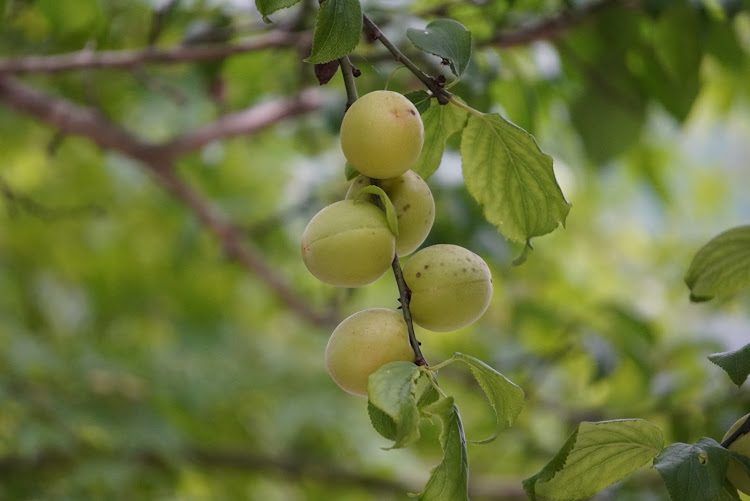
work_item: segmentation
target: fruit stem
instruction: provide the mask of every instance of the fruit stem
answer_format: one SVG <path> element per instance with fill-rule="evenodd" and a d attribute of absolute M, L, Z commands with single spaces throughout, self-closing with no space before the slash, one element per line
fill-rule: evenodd
<path fill-rule="evenodd" d="M 421 81 L 425 84 L 441 105 L 447 104 L 452 96 L 452 94 L 444 88 L 443 84 L 436 79 L 428 75 L 419 68 L 390 41 L 367 15 L 363 14 L 363 23 L 364 27 L 372 38 L 372 39 L 377 40 L 389 50 L 396 60 L 405 66 Z"/>
<path fill-rule="evenodd" d="M 721 447 L 727 448 L 735 441 L 741 436 L 745 434 L 750 432 L 750 414 L 748 416 L 739 428 L 731 435 L 725 440 L 720 443 Z"/>
<path fill-rule="evenodd" d="M 401 305 L 402 312 L 407 328 L 410 344 L 415 354 L 415 364 L 418 366 L 429 366 L 421 351 L 420 344 L 416 337 L 409 306 L 411 295 L 411 291 L 406 283 L 400 263 L 398 255 L 394 255 L 392 266 L 393 271 L 398 287 L 400 295 L 399 301 Z"/>
<path fill-rule="evenodd" d="M 358 99 L 358 94 L 354 77 L 353 67 L 348 56 L 345 56 L 339 59 L 347 95 L 346 109 L 348 110 L 351 105 Z"/>
<path fill-rule="evenodd" d="M 415 359 L 414 363 L 418 366 L 428 366 L 428 365 L 421 351 L 419 342 L 414 331 L 413 322 L 409 307 L 411 292 L 406 283 L 403 274 L 397 254 L 394 254 L 392 265 L 394 276 L 398 286 L 400 296 L 399 301 L 401 305 L 402 312 L 407 328 L 410 345 L 415 355 Z M 358 95 L 354 78 L 353 67 L 347 55 L 339 60 L 347 94 L 347 109 L 358 99 Z M 373 201 L 381 210 L 386 211 L 382 201 L 378 196 L 372 195 Z M 378 186 L 377 179 L 370 179 L 370 184 Z"/>

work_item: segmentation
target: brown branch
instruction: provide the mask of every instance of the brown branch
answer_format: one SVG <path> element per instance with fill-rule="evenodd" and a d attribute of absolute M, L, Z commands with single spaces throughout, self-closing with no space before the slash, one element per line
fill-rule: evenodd
<path fill-rule="evenodd" d="M 154 159 L 161 157 L 158 146 L 145 142 L 109 121 L 106 117 L 91 109 L 82 107 L 66 100 L 49 96 L 10 77 L 0 76 L 0 98 L 5 104 L 19 112 L 32 116 L 68 134 L 85 136 L 94 142 L 103 149 L 115 150 L 149 165 L 157 165 Z"/>
<path fill-rule="evenodd" d="M 552 17 L 539 20 L 524 26 L 509 30 L 498 31 L 493 37 L 479 42 L 482 45 L 488 45 L 500 47 L 509 47 L 528 44 L 536 41 L 554 39 L 570 28 L 580 23 L 591 16 L 605 9 L 619 5 L 632 5 L 632 0 L 597 0 L 583 6 L 564 11 Z"/>
<path fill-rule="evenodd" d="M 131 68 L 150 63 L 183 63 L 218 59 L 233 55 L 276 47 L 295 47 L 299 45 L 309 45 L 311 41 L 310 35 L 306 33 L 299 34 L 281 31 L 273 31 L 265 35 L 229 44 L 203 45 L 183 45 L 164 49 L 154 48 L 114 51 L 98 51 L 85 50 L 64 54 L 48 56 L 31 56 L 16 58 L 0 59 L 0 75 L 37 72 L 50 73 L 82 69 L 121 68 Z"/>
<path fill-rule="evenodd" d="M 139 161 L 164 186 L 189 207 L 199 220 L 217 236 L 228 256 L 238 261 L 246 268 L 254 273 L 272 289 L 278 298 L 300 316 L 313 324 L 329 326 L 333 321 L 332 316 L 314 311 L 306 301 L 294 291 L 276 271 L 267 264 L 259 251 L 243 240 L 241 230 L 210 207 L 209 203 L 176 175 L 174 167 L 177 154 L 186 151 L 175 146 L 181 144 L 179 139 L 165 145 L 160 145 L 146 142 L 111 122 L 100 114 L 63 99 L 50 96 L 19 82 L 13 78 L 0 76 L 0 100 L 13 109 L 53 126 L 66 133 L 86 137 L 102 148 L 116 151 Z M 224 131 L 228 134 L 238 134 L 244 131 L 256 131 L 275 122 L 269 120 L 259 121 L 256 116 L 248 112 L 245 116 L 256 117 L 252 120 L 230 120 L 231 127 L 224 128 L 210 125 L 205 128 L 213 134 L 198 136 L 220 139 L 219 131 Z M 307 109 L 312 109 L 309 95 L 303 92 L 306 96 Z M 290 114 L 276 114 L 277 121 Z M 196 141 L 187 144 L 198 145 Z"/>
<path fill-rule="evenodd" d="M 0 479 L 26 474 L 37 475 L 43 471 L 67 469 L 92 458 L 106 458 L 137 463 L 149 468 L 168 471 L 185 463 L 202 468 L 259 472 L 281 475 L 294 480 L 309 479 L 328 485 L 360 487 L 373 492 L 396 494 L 419 491 L 421 487 L 414 482 L 403 480 L 393 480 L 374 475 L 359 473 L 344 467 L 297 455 L 290 457 L 269 456 L 241 451 L 230 451 L 193 448 L 173 454 L 162 455 L 155 451 L 142 450 L 117 453 L 105 453 L 97 451 L 79 451 L 75 453 L 51 451 L 43 452 L 35 457 L 8 455 L 0 458 Z M 474 482 L 470 487 L 470 495 L 475 499 L 518 501 L 528 499 L 517 481 L 516 487 L 489 481 Z"/>
<path fill-rule="evenodd" d="M 173 154 L 177 154 L 198 149 L 216 140 L 238 135 L 252 134 L 278 121 L 315 110 L 320 107 L 320 94 L 317 89 L 311 88 L 302 92 L 294 98 L 284 98 L 257 105 L 242 111 L 224 116 L 208 125 L 165 144 L 164 147 Z"/>

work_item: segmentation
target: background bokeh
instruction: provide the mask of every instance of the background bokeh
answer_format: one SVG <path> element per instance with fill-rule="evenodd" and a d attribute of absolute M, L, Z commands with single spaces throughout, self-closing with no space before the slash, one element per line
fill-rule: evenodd
<path fill-rule="evenodd" d="M 362 2 L 387 35 L 430 73 L 446 72 L 435 58 L 417 52 L 403 33 L 436 17 L 455 17 L 472 31 L 475 46 L 471 70 L 452 90 L 477 109 L 500 112 L 534 134 L 542 149 L 555 158 L 555 173 L 572 208 L 565 228 L 536 239 L 527 263 L 517 268 L 510 263 L 522 251 L 490 226 L 462 185 L 457 137 L 451 140 L 440 169 L 429 181 L 438 206 L 435 225 L 427 243 L 455 243 L 482 255 L 491 267 L 496 288 L 492 305 L 479 322 L 456 333 L 417 332 L 432 365 L 459 351 L 481 358 L 524 388 L 527 404 L 516 425 L 489 445 L 469 445 L 473 499 L 524 499 L 520 482 L 549 461 L 579 421 L 642 417 L 664 429 L 668 442 L 720 437 L 735 420 L 750 410 L 750 395 L 705 358 L 708 354 L 742 347 L 750 337 L 750 292 L 701 304 L 690 303 L 683 277 L 693 254 L 715 234 L 750 221 L 750 16 L 747 1 L 485 1 L 420 0 L 413 2 Z M 325 373 L 323 354 L 331 326 L 312 323 L 276 296 L 265 281 L 227 257 L 216 237 L 137 161 L 57 130 L 0 103 L 0 499 L 17 500 L 396 500 L 420 489 L 440 455 L 437 424 L 424 423 L 422 442 L 410 449 L 385 451 L 389 443 L 370 428 L 365 401 L 342 392 Z M 218 141 L 178 159 L 178 175 L 240 228 L 243 237 L 314 311 L 330 312 L 335 322 L 363 307 L 397 307 L 395 282 L 390 274 L 362 289 L 342 290 L 319 283 L 305 269 L 298 250 L 300 234 L 315 211 L 343 197 L 347 188 L 337 134 L 346 98 L 339 74 L 321 92 L 317 110 L 282 121 L 251 135 Z M 278 47 L 207 62 L 21 75 L 23 83 L 91 108 L 154 143 L 179 136 L 225 114 L 317 86 L 304 48 Z M 12 58 L 78 51 L 145 48 L 160 2 L 144 0 L 0 1 L 0 56 Z M 251 1 L 175 1 L 158 34 L 157 47 L 172 47 L 209 32 L 219 44 L 263 35 L 275 29 L 311 31 L 317 2 L 306 2 L 271 16 L 279 25 L 264 25 Z M 386 87 L 404 93 L 420 85 L 379 46 L 363 39 L 351 61 L 360 69 L 359 93 Z M 491 433 L 494 417 L 474 381 L 456 368 L 440 371 L 440 384 L 457 398 L 470 439 Z M 656 471 L 647 467 L 593 499 L 664 500 L 668 497 Z M 517 43 L 509 36 L 556 19 L 562 22 Z"/>

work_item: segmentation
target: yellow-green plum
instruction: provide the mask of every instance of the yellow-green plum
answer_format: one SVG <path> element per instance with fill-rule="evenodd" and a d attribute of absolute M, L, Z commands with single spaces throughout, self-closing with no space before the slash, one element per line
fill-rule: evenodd
<path fill-rule="evenodd" d="M 734 460 L 731 460 L 728 466 L 727 477 L 732 484 L 740 491 L 746 494 L 750 495 L 750 476 L 744 468 Z M 745 433 L 728 446 L 729 450 L 750 458 L 750 433 Z M 722 439 L 722 442 L 728 438 L 743 424 L 750 414 L 747 414 L 738 420 L 727 432 Z"/>
<path fill-rule="evenodd" d="M 424 127 L 419 112 L 407 98 L 396 92 L 380 90 L 366 94 L 352 104 L 345 114 L 341 127 L 341 145 L 344 154 L 349 163 L 363 175 L 379 179 L 397 177 L 412 167 L 420 156 L 424 140 Z"/>
<path fill-rule="evenodd" d="M 343 320 L 334 330 L 327 344 L 325 355 L 326 368 L 334 381 L 344 390 L 357 396 L 367 396 L 368 377 L 384 364 L 395 361 L 414 361 L 415 355 L 409 343 L 406 323 L 401 314 L 393 310 L 384 308 L 374 308 L 358 312 Z"/>
<path fill-rule="evenodd" d="M 409 170 L 400 176 L 393 178 L 380 180 L 376 183 L 384 190 L 393 204 L 397 215 L 399 233 L 396 237 L 396 253 L 400 256 L 405 256 L 411 254 L 424 242 L 432 227 L 435 215 L 435 206 L 433 197 L 427 183 L 413 171 Z M 371 180 L 365 176 L 358 176 L 351 185 L 346 195 L 347 199 L 353 198 L 359 190 L 370 184 Z M 370 195 L 365 195 L 359 200 L 371 200 Z"/>
<path fill-rule="evenodd" d="M 448 244 L 440 244 L 424 248 L 415 253 L 406 263 L 403 269 L 405 280 L 411 291 L 410 309 L 414 322 L 425 329 L 441 332 L 457 330 L 474 322 L 485 312 L 492 298 L 493 288 L 491 273 L 486 263 L 481 257 L 462 247 Z"/>
<path fill-rule="evenodd" d="M 352 200 L 344 200 L 329 205 L 316 214 L 308 224 L 302 235 L 301 244 L 303 260 L 309 271 L 321 281 L 331 285 L 343 287 L 356 287 L 372 283 L 389 269 L 395 253 L 395 238 L 388 225 L 384 214 L 378 207 L 366 202 L 356 202 Z"/>

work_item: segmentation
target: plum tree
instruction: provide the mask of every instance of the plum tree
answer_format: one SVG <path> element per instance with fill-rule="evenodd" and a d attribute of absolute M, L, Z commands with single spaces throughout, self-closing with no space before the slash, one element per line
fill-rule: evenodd
<path fill-rule="evenodd" d="M 374 308 L 358 312 L 344 319 L 334 330 L 327 344 L 325 355 L 326 368 L 334 381 L 344 390 L 354 395 L 367 396 L 368 377 L 384 364 L 395 361 L 414 361 L 415 356 L 408 341 L 407 326 L 401 314 L 394 310 L 383 308 Z"/>
<path fill-rule="evenodd" d="M 746 494 L 750 494 L 750 474 L 739 464 L 735 460 L 731 460 L 728 466 L 727 477 L 734 487 Z M 728 449 L 742 455 L 750 458 L 750 433 L 745 433 L 729 445 Z M 727 432 L 722 439 L 722 442 L 729 437 L 743 424 L 750 414 L 746 414 L 734 423 L 732 427 Z"/>
<path fill-rule="evenodd" d="M 344 200 L 332 204 L 324 208 L 313 217 L 303 232 L 301 243 L 303 261 L 311 273 L 320 280 L 331 285 L 345 287 L 357 287 L 373 282 L 389 269 L 395 253 L 395 238 L 388 225 L 384 213 L 371 203 Z"/>
<path fill-rule="evenodd" d="M 341 144 L 344 155 L 351 165 L 362 174 L 373 178 L 382 179 L 398 177 L 412 167 L 419 157 L 424 141 L 424 128 L 420 114 L 413 104 L 403 95 L 390 91 L 380 90 L 366 94 L 352 104 L 344 116 L 341 127 Z"/>
<path fill-rule="evenodd" d="M 424 242 L 432 227 L 435 215 L 435 206 L 432 194 L 426 182 L 411 169 L 400 176 L 393 178 L 380 180 L 378 184 L 389 197 L 396 211 L 399 231 L 396 237 L 396 253 L 400 256 L 405 256 L 411 254 Z M 353 198 L 360 189 L 370 184 L 370 179 L 366 176 L 358 176 L 351 185 L 346 195 L 347 199 Z"/>
<path fill-rule="evenodd" d="M 493 288 L 491 273 L 487 265 L 481 257 L 462 247 L 449 244 L 439 244 L 422 249 L 414 254 L 403 268 L 405 280 L 412 293 L 410 304 L 411 315 L 415 323 L 426 329 L 439 332 L 457 330 L 477 320 L 486 310 L 492 298 Z"/>

